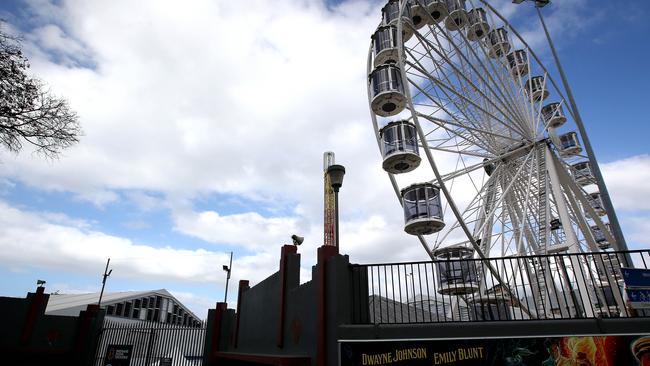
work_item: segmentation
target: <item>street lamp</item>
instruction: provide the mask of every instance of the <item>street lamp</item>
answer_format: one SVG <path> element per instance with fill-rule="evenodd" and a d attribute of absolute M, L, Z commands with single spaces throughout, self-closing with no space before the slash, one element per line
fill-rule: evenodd
<path fill-rule="evenodd" d="M 227 273 L 227 279 L 225 289 L 224 299 L 224 303 L 228 302 L 227 301 L 227 296 L 229 280 L 231 276 L 232 264 L 232 259 L 233 253 L 231 250 L 230 257 L 230 261 L 229 265 L 224 265 L 222 266 L 223 270 Z"/>
<path fill-rule="evenodd" d="M 105 288 L 105 284 L 108 276 L 109 277 L 111 275 L 112 271 L 112 269 L 109 271 L 108 269 L 110 261 L 110 258 L 108 258 L 104 274 L 103 273 L 102 288 L 100 294 L 98 303 L 98 307 L 101 307 L 101 303 L 103 295 L 104 290 Z"/>
<path fill-rule="evenodd" d="M 338 193 L 341 186 L 342 186 L 343 178 L 345 174 L 345 170 L 344 166 L 340 165 L 332 165 L 327 168 L 327 173 L 332 188 L 334 192 L 335 198 L 335 240 L 337 251 L 339 247 L 339 216 Z"/>
<path fill-rule="evenodd" d="M 563 84 L 567 94 L 569 104 L 573 113 L 572 114 L 581 136 L 592 170 L 593 175 L 596 179 L 600 194 L 607 213 L 614 236 L 618 245 L 618 250 L 627 251 L 628 249 L 617 217 L 601 172 L 595 156 L 594 152 L 587 134 L 570 86 L 563 68 L 540 9 L 549 4 L 551 0 L 528 0 L 535 2 L 536 9 L 540 22 L 542 26 Z M 624 256 L 628 266 L 632 264 L 631 256 L 627 252 Z M 525 0 L 513 0 L 512 2 L 516 4 L 520 4 Z"/>

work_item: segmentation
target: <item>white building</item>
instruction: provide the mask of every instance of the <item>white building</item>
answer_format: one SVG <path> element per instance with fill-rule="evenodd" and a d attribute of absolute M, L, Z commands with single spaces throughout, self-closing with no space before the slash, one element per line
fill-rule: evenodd
<path fill-rule="evenodd" d="M 185 326 L 199 327 L 202 323 L 198 317 L 165 289 L 145 291 L 132 291 L 104 293 L 102 300 L 102 308 L 106 310 L 106 316 L 112 320 L 117 320 L 133 322 L 140 321 L 148 321 Z M 96 304 L 99 299 L 99 293 L 90 293 L 86 294 L 51 294 L 48 303 L 45 313 L 51 315 L 78 316 L 80 311 L 85 310 L 88 304 Z"/>

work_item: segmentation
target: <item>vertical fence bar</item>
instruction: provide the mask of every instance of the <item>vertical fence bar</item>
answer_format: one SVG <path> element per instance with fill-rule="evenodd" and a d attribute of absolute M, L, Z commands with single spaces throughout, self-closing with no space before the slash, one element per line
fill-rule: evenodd
<path fill-rule="evenodd" d="M 370 273 L 371 281 L 370 286 L 372 290 L 372 317 L 373 323 L 377 324 L 378 323 L 377 318 L 375 312 L 376 304 L 376 298 L 374 288 L 375 288 L 374 283 L 374 266 L 370 268 Z"/>
<path fill-rule="evenodd" d="M 427 267 L 425 262 L 424 267 L 425 279 L 426 283 L 427 299 L 427 307 L 429 315 L 429 322 L 433 322 L 432 318 L 431 303 L 431 298 L 429 284 L 428 272 Z M 436 315 L 436 318 L 438 318 L 438 315 Z M 436 311 L 437 313 L 437 308 Z"/>
<path fill-rule="evenodd" d="M 419 263 L 415 266 L 417 267 L 418 281 L 419 285 L 420 307 L 422 310 L 421 314 L 422 320 L 422 322 L 425 322 L 424 304 L 423 302 L 424 298 L 422 284 L 421 272 L 420 268 L 420 264 Z M 417 298 L 414 298 L 414 303 L 416 314 L 416 319 L 417 317 L 417 312 L 418 306 L 416 305 L 417 303 Z"/>

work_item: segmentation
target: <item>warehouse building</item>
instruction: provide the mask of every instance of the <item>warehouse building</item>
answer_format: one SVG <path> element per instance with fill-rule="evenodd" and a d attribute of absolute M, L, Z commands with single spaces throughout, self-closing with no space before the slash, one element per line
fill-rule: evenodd
<path fill-rule="evenodd" d="M 197 316 L 165 289 L 145 291 L 131 291 L 107 293 L 103 295 L 101 307 L 106 310 L 106 315 L 108 319 L 130 322 L 148 321 L 183 326 L 200 327 L 202 323 Z M 86 294 L 51 294 L 45 313 L 49 315 L 78 316 L 80 311 L 85 310 L 88 304 L 96 304 L 99 299 L 99 293 L 88 293 Z"/>

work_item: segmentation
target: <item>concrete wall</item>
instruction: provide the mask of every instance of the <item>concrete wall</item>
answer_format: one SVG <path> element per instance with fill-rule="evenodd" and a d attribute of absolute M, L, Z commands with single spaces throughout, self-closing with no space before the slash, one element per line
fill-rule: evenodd
<path fill-rule="evenodd" d="M 241 303 L 241 310 L 239 324 L 238 351 L 245 352 L 272 353 L 276 353 L 276 343 L 277 327 L 279 319 L 279 313 L 280 301 L 279 297 L 280 291 L 280 274 L 277 272 L 272 275 L 257 285 L 242 294 Z"/>
<path fill-rule="evenodd" d="M 44 288 L 38 288 L 36 293 L 29 293 L 26 298 L 18 298 L 0 297 L 0 313 L 5 314 L 5 319 L 0 330 L 0 353 L 3 363 L 15 365 L 87 365 L 91 360 L 96 346 L 97 336 L 102 325 L 104 313 L 97 308 L 91 308 L 81 313 L 79 317 L 44 315 L 49 295 L 44 293 Z"/>

